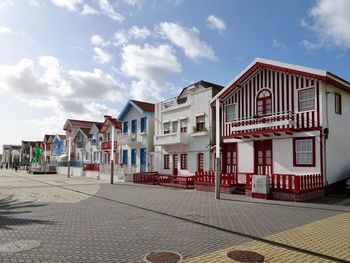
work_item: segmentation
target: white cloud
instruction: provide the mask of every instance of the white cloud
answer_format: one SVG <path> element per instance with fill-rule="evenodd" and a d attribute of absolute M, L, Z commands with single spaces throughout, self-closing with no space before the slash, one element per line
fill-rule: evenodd
<path fill-rule="evenodd" d="M 322 47 L 323 44 L 321 42 L 315 43 L 311 42 L 307 40 L 302 40 L 301 43 L 301 45 L 305 47 L 308 51 L 312 51 L 321 47 Z"/>
<path fill-rule="evenodd" d="M 182 48 L 186 55 L 190 58 L 194 60 L 201 57 L 210 59 L 215 60 L 216 58 L 215 53 L 211 46 L 206 43 L 198 38 L 199 32 L 195 27 L 191 28 L 187 28 L 183 27 L 176 23 L 162 22 L 160 25 L 160 32 L 164 37 L 169 39 L 172 43 L 181 48 Z"/>
<path fill-rule="evenodd" d="M 144 40 L 145 39 L 149 36 L 150 36 L 151 32 L 144 26 L 141 28 L 137 27 L 139 26 L 133 25 L 129 30 L 129 35 L 134 38 L 136 39 L 140 39 Z"/>
<path fill-rule="evenodd" d="M 309 11 L 308 15 L 313 21 L 311 25 L 302 20 L 301 25 L 306 28 L 314 32 L 317 38 L 317 42 L 313 43 L 307 40 L 304 40 L 304 45 L 307 47 L 316 48 L 324 46 L 335 46 L 340 47 L 346 49 L 350 49 L 350 1 L 346 0 L 318 0 L 315 4 Z"/>
<path fill-rule="evenodd" d="M 114 9 L 110 4 L 108 0 L 99 0 L 99 5 L 101 10 L 108 16 L 112 19 L 116 21 L 122 22 L 124 19 L 124 18 L 121 14 L 117 13 Z"/>
<path fill-rule="evenodd" d="M 96 47 L 95 46 L 94 51 L 96 55 L 93 58 L 93 60 L 101 64 L 105 64 L 110 62 L 112 58 L 112 56 L 108 53 L 102 50 L 101 48 Z"/>
<path fill-rule="evenodd" d="M 124 0 L 125 3 L 132 6 L 136 6 L 140 8 L 141 8 L 143 1 L 144 0 Z"/>
<path fill-rule="evenodd" d="M 4 26 L 0 26 L 0 34 L 12 34 L 13 32 L 11 28 Z"/>
<path fill-rule="evenodd" d="M 83 9 L 80 14 L 83 15 L 95 15 L 99 14 L 99 12 L 90 6 L 86 4 L 84 4 Z"/>
<path fill-rule="evenodd" d="M 29 5 L 34 6 L 40 6 L 41 2 L 40 0 L 28 0 Z"/>
<path fill-rule="evenodd" d="M 214 15 L 210 15 L 206 20 L 208 21 L 208 27 L 212 29 L 218 30 L 219 33 L 224 33 L 222 32 L 226 30 L 226 25 L 224 21 L 222 21 L 224 20 L 219 18 Z"/>
<path fill-rule="evenodd" d="M 166 75 L 170 73 L 177 73 L 181 72 L 181 65 L 179 64 L 175 55 L 175 51 L 170 45 L 162 45 L 155 47 L 147 44 L 143 47 L 136 45 L 128 45 L 123 47 L 122 54 L 123 62 L 121 68 L 125 75 L 131 77 L 135 77 L 139 79 L 138 81 L 133 81 L 131 87 L 131 95 L 136 99 L 143 100 L 156 101 L 162 98 L 161 93 L 167 91 L 169 84 L 166 80 Z"/>
<path fill-rule="evenodd" d="M 140 40 L 144 40 L 151 35 L 151 32 L 145 26 L 141 27 L 134 25 L 127 31 L 123 29 L 118 31 L 114 34 L 114 40 L 116 40 L 112 43 L 116 46 L 123 46 L 127 44 L 128 44 L 131 39 Z"/>
<path fill-rule="evenodd" d="M 13 7 L 15 6 L 12 0 L 1 0 L 0 3 L 0 8 L 3 8 L 9 6 Z"/>
<path fill-rule="evenodd" d="M 276 39 L 274 37 L 273 42 L 273 46 L 278 47 L 285 48 L 286 47 L 284 43 L 280 42 Z"/>
<path fill-rule="evenodd" d="M 59 7 L 68 9 L 70 11 L 77 11 L 76 6 L 82 3 L 84 1 L 82 0 L 51 0 L 52 3 Z"/>
<path fill-rule="evenodd" d="M 44 73 L 40 76 L 35 72 L 33 62 L 28 59 L 22 59 L 16 66 L 0 66 L 0 93 L 14 97 L 34 107 L 41 107 L 48 108 L 57 112 L 78 112 L 79 107 L 85 112 L 86 110 L 82 105 L 91 100 L 99 100 L 120 101 L 123 97 L 122 92 L 125 92 L 125 86 L 121 85 L 109 74 L 104 73 L 102 70 L 96 69 L 92 72 L 73 70 L 66 71 L 62 69 L 57 58 L 49 56 L 44 56 L 39 58 L 39 64 Z"/>
<path fill-rule="evenodd" d="M 93 35 L 91 38 L 91 42 L 92 44 L 97 46 L 106 47 L 110 45 L 110 42 L 108 41 L 104 41 L 104 39 L 99 35 Z"/>

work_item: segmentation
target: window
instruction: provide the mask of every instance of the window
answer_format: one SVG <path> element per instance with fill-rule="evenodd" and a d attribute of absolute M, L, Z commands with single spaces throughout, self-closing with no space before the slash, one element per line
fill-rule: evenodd
<path fill-rule="evenodd" d="M 131 152 L 131 165 L 136 165 L 136 155 L 137 151 L 136 153 L 137 150 L 136 149 L 132 149 Z"/>
<path fill-rule="evenodd" d="M 198 153 L 197 156 L 197 170 L 199 171 L 203 171 L 204 169 L 204 154 L 202 153 Z"/>
<path fill-rule="evenodd" d="M 123 150 L 122 153 L 122 159 L 124 164 L 127 164 L 128 162 L 128 150 Z"/>
<path fill-rule="evenodd" d="M 166 155 L 164 155 L 164 169 L 170 169 L 169 166 L 170 168 L 169 163 L 170 158 L 168 154 Z"/>
<path fill-rule="evenodd" d="M 188 169 L 187 154 L 181 154 L 181 169 Z"/>
<path fill-rule="evenodd" d="M 186 133 L 187 131 L 187 119 L 183 119 L 180 121 L 181 127 L 181 132 L 182 132 Z"/>
<path fill-rule="evenodd" d="M 226 122 L 230 122 L 234 121 L 236 114 L 236 105 L 228 105 L 226 108 Z"/>
<path fill-rule="evenodd" d="M 300 138 L 294 138 L 293 141 L 293 149 L 294 153 L 293 156 L 294 166 L 309 166 L 314 167 L 315 165 L 315 137 L 302 137 Z"/>
<path fill-rule="evenodd" d="M 164 134 L 169 134 L 170 132 L 170 122 L 166 122 L 165 124 L 164 122 Z"/>
<path fill-rule="evenodd" d="M 132 120 L 131 127 L 132 125 L 131 129 L 131 132 L 134 133 L 138 132 L 137 131 L 137 120 L 135 119 L 136 120 Z"/>
<path fill-rule="evenodd" d="M 342 114 L 342 109 L 341 98 L 341 94 L 337 93 L 335 93 L 335 113 L 338 114 Z"/>
<path fill-rule="evenodd" d="M 299 94 L 299 111 L 313 110 L 315 107 L 315 90 L 314 88 L 310 88 L 308 89 L 300 90 L 298 94 Z"/>
<path fill-rule="evenodd" d="M 146 132 L 147 128 L 147 119 L 146 117 L 142 117 L 141 120 L 141 125 L 140 130 L 141 134 L 142 132 Z"/>
<path fill-rule="evenodd" d="M 123 132 L 124 134 L 128 133 L 128 122 L 126 121 L 127 122 L 123 122 Z"/>
<path fill-rule="evenodd" d="M 257 104 L 256 102 L 257 108 L 257 112 L 256 112 L 258 116 L 269 115 L 272 113 L 272 96 L 270 91 L 266 89 L 260 91 L 257 96 Z"/>
<path fill-rule="evenodd" d="M 205 129 L 205 116 L 203 115 L 199 116 L 197 116 L 196 119 L 196 131 L 204 131 Z"/>
<path fill-rule="evenodd" d="M 176 133 L 178 130 L 178 121 L 173 121 L 172 124 L 172 129 L 173 133 Z"/>

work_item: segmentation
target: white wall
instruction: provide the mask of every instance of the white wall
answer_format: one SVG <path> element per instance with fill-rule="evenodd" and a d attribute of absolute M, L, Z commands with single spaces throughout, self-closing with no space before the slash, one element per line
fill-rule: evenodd
<path fill-rule="evenodd" d="M 323 128 L 329 127 L 329 136 L 326 142 L 326 149 L 324 165 L 326 168 L 325 172 L 328 180 L 328 184 L 330 184 L 344 179 L 350 175 L 350 94 L 339 89 L 329 84 L 325 84 L 322 90 L 323 112 L 322 116 L 323 122 Z M 335 114 L 335 96 L 334 92 L 341 94 L 342 104 L 342 115 Z M 328 126 L 327 123 L 327 117 L 326 96 L 328 97 Z M 330 92 L 327 96 L 326 91 Z"/>
<path fill-rule="evenodd" d="M 192 127 L 196 127 L 196 115 L 202 113 L 205 115 L 205 125 L 207 132 L 202 136 L 194 136 L 190 135 L 189 143 L 186 145 L 181 145 L 179 144 L 173 145 L 155 146 L 155 167 L 162 173 L 173 173 L 173 163 L 172 154 L 178 154 L 178 174 L 194 174 L 197 169 L 197 155 L 199 152 L 204 153 L 204 169 L 207 170 L 211 169 L 209 149 L 210 151 L 210 129 L 211 125 L 210 106 L 209 101 L 212 96 L 212 89 L 200 87 L 193 93 L 187 94 L 187 99 L 186 103 L 177 105 L 167 108 L 163 107 L 163 102 L 157 103 L 155 107 L 155 134 L 159 135 L 163 134 L 163 125 L 164 121 L 170 121 L 170 133 L 172 133 L 172 121 L 178 121 L 178 133 L 181 127 L 180 120 L 183 117 L 187 117 L 187 132 L 192 135 Z M 180 154 L 188 153 L 188 169 L 184 170 L 181 170 L 181 160 Z M 164 158 L 164 154 L 170 154 L 170 169 L 163 169 Z"/>

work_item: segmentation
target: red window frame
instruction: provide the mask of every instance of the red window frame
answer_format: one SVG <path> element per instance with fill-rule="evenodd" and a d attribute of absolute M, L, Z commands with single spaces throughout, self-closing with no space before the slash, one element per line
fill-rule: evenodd
<path fill-rule="evenodd" d="M 204 171 L 204 153 L 198 153 L 197 156 L 197 170 L 200 171 Z M 201 158 L 203 158 L 203 166 L 201 169 L 200 165 L 201 167 Z"/>
<path fill-rule="evenodd" d="M 263 89 L 257 94 L 256 101 L 256 115 L 263 116 L 268 116 L 272 114 L 272 94 L 270 90 L 268 89 Z M 266 102 L 269 98 L 271 102 L 270 103 L 271 109 L 269 114 L 266 113 L 266 107 L 268 104 Z M 260 100 L 261 102 L 262 100 L 262 114 L 259 114 L 258 105 Z M 269 94 L 269 96 L 260 98 L 259 97 L 261 93 L 265 92 L 266 90 Z"/>
<path fill-rule="evenodd" d="M 342 114 L 342 105 L 341 94 L 340 94 L 336 92 L 335 93 L 335 113 L 338 114 Z M 337 112 L 337 100 L 339 104 L 339 109 Z"/>
<path fill-rule="evenodd" d="M 298 91 L 298 110 L 299 112 L 306 111 L 310 111 L 315 110 L 316 104 L 316 91 L 315 87 L 311 87 L 309 88 L 305 88 Z M 311 108 L 309 109 L 301 110 L 300 107 L 300 92 L 307 91 L 305 90 L 309 90 L 312 89 L 314 90 L 314 95 L 315 95 L 313 99 L 314 99 L 314 105 L 312 109 Z"/>
<path fill-rule="evenodd" d="M 294 138 L 293 139 L 293 165 L 296 167 L 315 167 L 315 153 L 316 155 L 315 148 L 315 137 L 296 137 Z M 301 140 L 309 140 L 311 139 L 312 141 L 312 163 L 310 164 L 297 164 L 296 161 L 296 141 Z"/>
<path fill-rule="evenodd" d="M 170 158 L 169 154 L 165 154 L 167 155 L 164 155 L 164 169 L 170 169 L 170 165 L 169 164 Z"/>
<path fill-rule="evenodd" d="M 181 132 L 183 133 L 187 133 L 187 127 L 181 127 Z"/>
<path fill-rule="evenodd" d="M 188 169 L 188 167 L 187 154 L 181 154 L 181 169 Z"/>

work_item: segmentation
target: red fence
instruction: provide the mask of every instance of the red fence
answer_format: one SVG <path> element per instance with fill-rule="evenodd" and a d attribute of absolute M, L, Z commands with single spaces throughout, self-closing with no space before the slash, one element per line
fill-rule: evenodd
<path fill-rule="evenodd" d="M 297 192 L 305 190 L 321 188 L 323 187 L 323 179 L 321 174 L 300 175 L 288 174 L 272 174 L 270 177 L 270 186 L 271 190 L 285 190 L 290 191 Z M 253 173 L 237 173 L 233 174 L 220 174 L 220 186 L 233 186 L 241 183 L 245 184 L 246 189 L 251 189 L 252 183 Z M 212 171 L 208 171 L 202 172 L 195 172 L 194 184 L 201 185 L 215 185 L 215 173 Z"/>
<path fill-rule="evenodd" d="M 166 186 L 178 188 L 193 189 L 194 187 L 194 177 L 192 176 L 179 175 L 175 176 L 173 175 L 169 175 L 159 174 L 158 177 L 158 184 L 162 186 Z"/>
<path fill-rule="evenodd" d="M 194 183 L 193 176 L 189 176 L 181 175 L 175 176 L 167 174 L 159 174 L 156 172 L 144 172 L 142 173 L 137 173 L 133 174 L 133 179 L 134 183 L 147 184 L 158 185 L 172 187 L 178 188 L 193 189 L 194 187 Z"/>
<path fill-rule="evenodd" d="M 112 148 L 112 141 L 105 141 L 101 143 L 101 149 L 103 150 L 107 150 Z M 117 143 L 115 140 L 114 145 L 114 150 L 118 149 L 117 148 Z"/>
<path fill-rule="evenodd" d="M 199 172 L 195 172 L 194 181 L 195 184 L 204 185 L 215 185 L 215 173 L 212 171 L 201 171 Z M 223 186 L 233 186 L 237 184 L 238 184 L 238 178 L 237 174 L 234 174 L 229 173 L 225 174 L 220 174 L 220 185 Z"/>
<path fill-rule="evenodd" d="M 100 171 L 100 165 L 98 164 L 84 163 L 83 166 L 83 171 Z"/>

